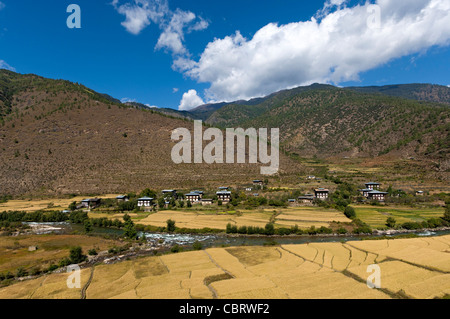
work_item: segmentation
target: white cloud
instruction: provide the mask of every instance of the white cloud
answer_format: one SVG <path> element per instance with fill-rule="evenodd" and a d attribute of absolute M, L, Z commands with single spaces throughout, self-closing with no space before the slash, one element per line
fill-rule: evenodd
<path fill-rule="evenodd" d="M 185 110 L 187 111 L 204 104 L 204 101 L 197 95 L 197 91 L 193 89 L 192 89 L 185 93 L 184 93 L 181 101 L 179 106 L 179 110 Z"/>
<path fill-rule="evenodd" d="M 15 72 L 16 70 L 15 68 L 11 66 L 3 60 L 0 60 L 0 69 L 5 69 Z"/>
<path fill-rule="evenodd" d="M 0 10 L 2 10 L 5 6 L 5 4 L 4 3 L 0 1 Z"/>
<path fill-rule="evenodd" d="M 329 14 L 332 10 L 337 8 L 340 9 L 345 8 L 347 0 L 327 0 L 324 4 L 323 8 L 316 13 L 315 18 L 319 19 L 324 17 Z"/>
<path fill-rule="evenodd" d="M 373 18 L 370 3 L 348 7 L 343 0 L 327 0 L 323 10 L 309 20 L 282 25 L 271 23 L 258 30 L 251 39 L 244 38 L 239 31 L 222 39 L 216 39 L 208 44 L 197 62 L 185 56 L 175 58 L 173 68 L 202 83 L 210 83 L 210 87 L 205 91 L 205 99 L 210 100 L 230 101 L 266 95 L 275 91 L 316 82 L 337 84 L 344 81 L 357 80 L 360 73 L 380 66 L 394 59 L 416 53 L 422 53 L 432 46 L 447 46 L 450 42 L 450 0 L 412 0 L 407 2 L 392 0 L 378 0 L 377 4 L 381 14 L 379 27 L 374 27 L 368 21 Z"/>
<path fill-rule="evenodd" d="M 137 100 L 133 98 L 131 98 L 125 97 L 120 100 L 122 104 L 129 103 L 139 103 Z M 148 107 L 149 108 L 158 108 L 158 106 L 152 105 L 147 103 L 145 104 L 141 103 L 139 104 L 142 104 Z"/>
<path fill-rule="evenodd" d="M 201 17 L 199 17 L 199 21 L 189 28 L 189 32 L 192 31 L 200 31 L 205 29 L 208 28 L 209 24 L 209 22 L 205 20 Z"/>
<path fill-rule="evenodd" d="M 120 100 L 121 102 L 121 103 L 136 102 L 136 100 L 131 98 L 125 97 Z"/>
<path fill-rule="evenodd" d="M 177 9 L 173 15 L 169 23 L 165 26 L 163 31 L 158 40 L 156 45 L 156 49 L 160 49 L 164 48 L 169 50 L 175 54 L 186 54 L 187 52 L 183 44 L 184 38 L 184 28 L 193 21 L 196 17 L 196 15 L 188 11 L 184 11 Z"/>
<path fill-rule="evenodd" d="M 122 24 L 128 32 L 136 35 L 152 23 L 157 24 L 162 31 L 154 49 L 164 49 L 171 52 L 174 55 L 178 55 L 189 56 L 189 53 L 184 44 L 184 34 L 194 31 L 198 31 L 206 29 L 209 25 L 207 21 L 200 17 L 189 11 L 184 11 L 180 9 L 173 11 L 169 9 L 169 5 L 167 0 L 136 0 L 120 5 L 118 0 L 113 0 L 112 4 L 118 13 L 125 15 L 126 19 Z"/>
<path fill-rule="evenodd" d="M 177 93 L 179 90 L 179 88 L 173 88 L 172 91 L 173 93 Z"/>
<path fill-rule="evenodd" d="M 126 19 L 122 24 L 128 32 L 137 35 L 152 22 L 155 23 L 159 23 L 165 16 L 169 12 L 167 0 L 135 0 L 130 3 L 119 5 L 119 0 L 113 0 L 112 4 L 119 14 L 125 15 Z"/>

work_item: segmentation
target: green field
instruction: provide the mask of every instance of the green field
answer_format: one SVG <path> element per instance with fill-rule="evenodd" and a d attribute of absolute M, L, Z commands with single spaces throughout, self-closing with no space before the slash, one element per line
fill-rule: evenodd
<path fill-rule="evenodd" d="M 420 222 L 425 221 L 430 218 L 442 217 L 444 213 L 444 208 L 440 207 L 432 208 L 414 208 L 402 206 L 383 207 L 363 205 L 352 205 L 356 212 L 357 217 L 370 226 L 374 228 L 385 228 L 386 218 L 391 217 L 396 219 L 398 225 L 407 222 Z"/>

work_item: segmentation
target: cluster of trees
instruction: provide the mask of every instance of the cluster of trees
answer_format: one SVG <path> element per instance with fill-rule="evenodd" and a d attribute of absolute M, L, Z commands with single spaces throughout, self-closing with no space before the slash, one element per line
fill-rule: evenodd
<path fill-rule="evenodd" d="M 353 229 L 353 233 L 358 234 L 371 234 L 373 231 L 370 226 L 365 223 L 356 217 L 356 213 L 353 207 L 352 207 L 348 205 L 344 208 L 344 212 L 345 216 L 352 220 L 352 223 L 355 228 Z M 338 229 L 338 233 L 340 233 L 339 231 Z"/>
<path fill-rule="evenodd" d="M 25 229 L 29 227 L 22 222 L 61 222 L 66 221 L 70 218 L 67 215 L 61 212 L 53 211 L 55 212 L 49 212 L 37 211 L 28 213 L 23 211 L 5 211 L 0 213 L 0 229 L 3 230 L 12 231 L 18 229 Z"/>
<path fill-rule="evenodd" d="M 247 226 L 238 226 L 228 223 L 226 227 L 226 233 L 230 234 L 234 234 L 255 235 L 253 234 L 270 236 L 275 235 L 279 236 L 292 235 L 301 235 L 306 234 L 310 235 L 323 234 L 333 234 L 333 229 L 329 228 L 323 226 L 319 228 L 312 226 L 308 229 L 303 230 L 299 229 L 297 225 L 290 228 L 280 227 L 282 228 L 275 228 L 273 223 L 267 223 L 263 229 L 263 227 Z"/>

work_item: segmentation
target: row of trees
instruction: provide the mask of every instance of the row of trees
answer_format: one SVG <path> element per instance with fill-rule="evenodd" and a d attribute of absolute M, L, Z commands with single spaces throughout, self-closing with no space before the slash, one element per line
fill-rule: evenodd
<path fill-rule="evenodd" d="M 323 234 L 333 234 L 333 229 L 329 228 L 323 226 L 319 228 L 312 226 L 308 229 L 305 230 L 299 229 L 297 225 L 290 228 L 275 228 L 273 223 L 267 223 L 263 229 L 263 227 L 247 226 L 239 226 L 228 223 L 226 227 L 226 233 L 229 234 L 257 235 L 264 235 L 269 236 L 276 235 L 280 236 L 291 235 L 301 235 L 306 234 L 310 235 Z"/>

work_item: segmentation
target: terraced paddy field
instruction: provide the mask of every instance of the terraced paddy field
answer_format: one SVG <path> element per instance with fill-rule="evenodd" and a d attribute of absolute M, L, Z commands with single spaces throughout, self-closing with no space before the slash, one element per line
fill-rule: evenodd
<path fill-rule="evenodd" d="M 4 203 L 0 203 L 0 211 L 23 211 L 30 212 L 40 210 L 62 210 L 67 209 L 71 203 L 75 201 L 78 203 L 85 199 L 91 197 L 81 196 L 78 196 L 70 198 L 60 198 L 40 200 L 39 199 L 27 200 L 9 200 Z M 107 195 L 97 196 L 97 198 L 114 198 L 119 195 L 113 194 L 105 194 Z"/>
<path fill-rule="evenodd" d="M 86 290 L 86 297 L 94 299 L 114 298 L 181 299 L 196 298 L 257 299 L 318 299 L 343 298 L 360 299 L 415 298 L 440 298 L 450 293 L 450 235 L 436 237 L 363 241 L 351 241 L 343 243 L 316 243 L 267 247 L 243 246 L 239 247 L 217 248 L 159 256 L 147 257 L 126 261 L 111 265 L 98 265 L 93 268 L 93 277 Z M 52 274 L 0 289 L 0 298 L 80 298 L 80 289 L 69 289 L 64 286 L 68 274 Z M 370 289 L 367 284 L 367 279 L 371 273 L 367 267 L 376 263 L 380 269 L 381 288 Z M 85 268 L 81 275 L 83 284 L 87 282 L 92 272 Z"/>
<path fill-rule="evenodd" d="M 62 259 L 69 256 L 70 248 L 76 246 L 81 246 L 86 253 L 89 249 L 96 248 L 98 251 L 110 249 L 108 248 L 122 244 L 119 241 L 80 235 L 58 235 L 51 234 L 47 235 L 32 235 L 10 236 L 0 236 L 0 273 L 5 273 L 9 271 L 13 273 L 20 267 L 29 268 L 38 266 L 43 270 L 49 266 L 52 262 L 56 264 Z M 29 251 L 29 246 L 37 247 L 37 250 Z"/>
<path fill-rule="evenodd" d="M 396 219 L 398 225 L 407 222 L 421 222 L 431 218 L 436 218 L 444 216 L 444 207 L 426 208 L 413 208 L 402 206 L 380 206 L 358 205 L 351 205 L 355 210 L 357 217 L 369 225 L 374 228 L 385 228 L 386 218 L 391 217 Z"/>
<path fill-rule="evenodd" d="M 305 229 L 314 226 L 319 227 L 323 226 L 327 227 L 333 222 L 352 222 L 343 213 L 333 209 L 326 209 L 319 207 L 295 207 L 284 209 L 269 209 L 237 212 L 235 211 L 218 213 L 207 211 L 183 211 L 179 210 L 173 211 L 169 210 L 165 211 L 160 211 L 150 215 L 145 218 L 140 218 L 136 223 L 161 227 L 165 227 L 168 219 L 176 220 L 176 226 L 182 228 L 200 229 L 206 227 L 216 229 L 225 229 L 228 222 L 237 226 L 252 226 L 263 227 L 273 219 L 275 227 L 289 227 L 297 225 L 301 228 Z M 90 216 L 95 217 L 95 212 Z M 113 218 L 118 218 L 115 214 Z"/>
<path fill-rule="evenodd" d="M 286 209 L 279 210 L 276 212 L 280 213 L 275 217 L 275 225 L 282 227 L 289 227 L 293 226 L 298 225 L 299 228 L 309 228 L 312 226 L 319 227 L 323 226 L 328 227 L 331 222 L 352 222 L 342 212 L 332 209 L 327 209 L 320 207 L 294 207 Z"/>

